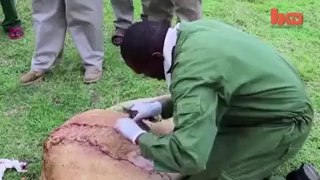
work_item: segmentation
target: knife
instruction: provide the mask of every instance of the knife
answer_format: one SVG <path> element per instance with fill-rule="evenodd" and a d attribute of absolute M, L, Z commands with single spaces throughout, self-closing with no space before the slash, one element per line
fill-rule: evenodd
<path fill-rule="evenodd" d="M 138 113 L 138 111 L 134 110 L 132 110 L 128 108 L 122 106 L 123 109 L 125 113 L 129 114 L 129 118 L 131 118 L 131 119 L 135 117 Z M 144 130 L 149 131 L 150 129 L 145 123 L 144 124 L 142 120 L 144 119 L 137 119 L 139 120 L 135 120 L 135 121 L 139 127 L 143 129 Z M 144 118 L 152 122 L 156 122 L 156 119 L 153 117 L 147 117 L 149 118 Z"/>

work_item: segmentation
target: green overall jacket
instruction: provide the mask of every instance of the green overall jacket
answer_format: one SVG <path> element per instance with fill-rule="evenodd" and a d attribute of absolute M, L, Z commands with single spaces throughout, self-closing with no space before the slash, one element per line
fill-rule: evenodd
<path fill-rule="evenodd" d="M 150 133 L 143 134 L 139 141 L 142 155 L 155 161 L 155 170 L 169 172 L 179 172 L 193 179 L 205 180 L 214 179 L 246 179 L 250 180 L 268 177 L 275 168 L 284 161 L 293 156 L 301 147 L 309 132 L 313 116 L 313 110 L 303 84 L 294 68 L 279 54 L 275 50 L 258 39 L 222 22 L 211 20 L 198 20 L 198 21 L 181 23 L 178 32 L 178 38 L 173 59 L 170 91 L 172 99 L 173 108 L 163 107 L 170 110 L 162 113 L 169 114 L 171 108 L 176 130 L 171 135 L 157 136 Z"/>

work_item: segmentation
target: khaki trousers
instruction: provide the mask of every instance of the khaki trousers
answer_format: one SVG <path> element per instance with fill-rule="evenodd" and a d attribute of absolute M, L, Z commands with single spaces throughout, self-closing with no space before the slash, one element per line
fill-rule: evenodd
<path fill-rule="evenodd" d="M 115 17 L 115 19 L 114 24 L 116 28 L 126 29 L 130 27 L 132 25 L 134 18 L 134 9 L 133 0 L 111 0 L 111 6 L 112 6 Z M 142 0 L 142 12 L 143 10 L 142 17 L 143 15 L 144 17 L 147 6 L 150 4 L 150 0 Z"/>
<path fill-rule="evenodd" d="M 48 71 L 56 63 L 60 60 L 63 51 L 65 38 L 67 29 L 69 30 L 76 47 L 80 54 L 86 69 L 91 67 L 102 71 L 103 57 L 104 59 L 103 38 L 103 0 L 93 0 L 89 1 L 85 0 L 33 0 L 32 2 L 34 27 L 35 31 L 35 39 L 36 39 L 34 56 L 32 60 L 31 69 L 37 71 Z"/>
<path fill-rule="evenodd" d="M 200 0 L 150 0 L 150 3 L 148 7 L 148 11 L 145 13 L 148 15 L 148 19 L 150 20 L 157 21 L 164 21 L 171 22 L 172 18 L 173 18 L 174 14 L 178 17 L 178 20 L 187 21 L 194 21 L 200 19 L 202 16 L 202 1 Z"/>
<path fill-rule="evenodd" d="M 162 21 L 171 22 L 175 13 L 179 20 L 189 21 L 193 21 L 201 18 L 202 14 L 201 0 L 142 0 L 143 16 L 147 16 L 149 20 L 156 21 Z M 116 20 L 114 22 L 116 28 L 126 29 L 132 25 L 133 21 L 133 12 L 134 14 L 133 0 L 111 0 L 111 4 L 113 9 Z"/>

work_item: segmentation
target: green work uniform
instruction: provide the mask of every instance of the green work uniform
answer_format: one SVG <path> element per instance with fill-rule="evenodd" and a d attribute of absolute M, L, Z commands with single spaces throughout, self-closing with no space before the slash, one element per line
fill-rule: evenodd
<path fill-rule="evenodd" d="M 270 177 L 273 171 L 284 162 L 295 155 L 301 148 L 310 132 L 313 116 L 313 109 L 302 82 L 294 68 L 279 54 L 272 48 L 254 37 L 222 22 L 211 20 L 199 20 L 192 22 L 184 22 L 180 24 L 171 70 L 172 75 L 170 88 L 172 108 L 164 107 L 163 115 L 168 115 L 171 108 L 175 127 L 174 132 L 170 135 L 158 136 L 148 133 L 142 134 L 139 140 L 142 155 L 154 161 L 155 169 L 159 171 L 183 173 L 184 179 L 193 180 L 258 180 Z"/>
<path fill-rule="evenodd" d="M 16 9 L 14 0 L 0 0 L 1 5 L 3 10 L 4 16 L 5 17 L 3 22 L 1 24 L 5 32 L 7 32 L 9 27 L 22 24 L 18 17 L 18 15 Z"/>

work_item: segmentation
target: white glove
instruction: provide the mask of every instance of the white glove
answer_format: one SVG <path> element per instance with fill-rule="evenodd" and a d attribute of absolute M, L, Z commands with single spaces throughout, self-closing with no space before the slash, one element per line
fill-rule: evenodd
<path fill-rule="evenodd" d="M 127 118 L 121 118 L 117 120 L 117 123 L 116 123 L 114 128 L 120 132 L 123 136 L 130 140 L 134 143 L 135 143 L 137 137 L 142 134 L 146 132 L 147 131 L 142 130 L 136 123 L 133 119 Z"/>
<path fill-rule="evenodd" d="M 150 117 L 154 117 L 160 115 L 162 110 L 162 106 L 160 102 L 156 101 L 152 102 L 139 102 L 134 104 L 130 109 L 136 111 L 138 111 L 137 115 L 133 118 L 133 120 L 137 120 L 146 118 Z"/>
<path fill-rule="evenodd" d="M 25 162 L 21 162 L 17 160 L 4 159 L 0 159 L 0 180 L 2 180 L 2 179 L 4 175 L 4 171 L 5 173 L 6 169 L 15 168 L 17 172 L 23 172 L 21 173 L 27 172 L 27 163 Z"/>

